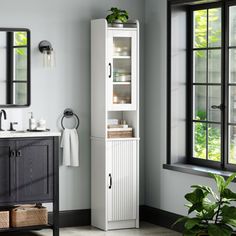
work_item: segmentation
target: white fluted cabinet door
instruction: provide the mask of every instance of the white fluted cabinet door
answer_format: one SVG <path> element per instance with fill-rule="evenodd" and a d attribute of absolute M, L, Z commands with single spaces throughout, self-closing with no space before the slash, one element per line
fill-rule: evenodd
<path fill-rule="evenodd" d="M 118 221 L 131 220 L 136 219 L 136 212 L 137 196 L 136 192 L 137 184 L 136 179 L 137 181 L 137 167 L 136 169 L 137 162 L 136 157 L 137 159 L 136 151 L 137 153 L 136 145 L 137 145 L 136 141 L 131 140 L 123 141 L 115 140 L 109 141 L 107 145 L 108 151 L 107 161 L 108 165 L 108 215 L 108 221 Z"/>

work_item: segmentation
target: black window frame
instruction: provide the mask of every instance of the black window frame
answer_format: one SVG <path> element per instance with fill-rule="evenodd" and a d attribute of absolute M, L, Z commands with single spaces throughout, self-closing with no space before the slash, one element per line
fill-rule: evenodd
<path fill-rule="evenodd" d="M 222 170 L 236 171 L 236 164 L 228 164 L 228 128 L 229 124 L 228 119 L 229 111 L 228 107 L 229 71 L 229 59 L 228 61 L 229 53 L 229 12 L 230 6 L 236 6 L 236 0 L 229 1 L 225 0 L 219 1 L 214 1 L 210 3 L 199 3 L 199 1 L 175 1 L 169 0 L 167 7 L 167 23 L 168 27 L 167 32 L 167 104 L 167 164 L 172 164 L 171 155 L 171 9 L 172 5 L 179 4 L 186 5 L 187 13 L 187 56 L 186 73 L 188 78 L 191 78 L 190 82 L 187 82 L 186 89 L 186 93 L 187 97 L 192 99 L 186 99 L 186 157 L 183 164 L 188 164 L 212 168 Z M 222 31 L 221 46 L 221 104 L 224 104 L 221 116 L 221 149 L 222 153 L 220 162 L 217 162 L 193 157 L 193 106 L 193 30 L 193 13 L 195 10 L 216 8 L 221 7 L 221 27 Z M 195 4 L 189 4 L 189 2 L 194 3 Z"/>

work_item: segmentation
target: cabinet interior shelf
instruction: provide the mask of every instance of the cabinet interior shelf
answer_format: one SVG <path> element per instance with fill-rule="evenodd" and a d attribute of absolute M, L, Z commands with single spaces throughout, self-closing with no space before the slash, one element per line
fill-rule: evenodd
<path fill-rule="evenodd" d="M 131 56 L 113 56 L 113 59 L 131 59 Z"/>
<path fill-rule="evenodd" d="M 130 85 L 132 83 L 130 82 L 113 82 L 114 85 Z"/>

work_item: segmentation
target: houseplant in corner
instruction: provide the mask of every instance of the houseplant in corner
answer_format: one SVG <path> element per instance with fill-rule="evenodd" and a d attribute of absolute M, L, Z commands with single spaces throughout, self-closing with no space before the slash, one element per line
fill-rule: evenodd
<path fill-rule="evenodd" d="M 174 225 L 180 222 L 184 222 L 184 236 L 203 236 L 207 235 L 212 236 L 227 236 L 236 235 L 233 232 L 233 227 L 236 227 L 236 207 L 231 204 L 236 201 L 236 193 L 229 189 L 229 184 L 233 181 L 236 176 L 236 173 L 234 173 L 226 180 L 221 176 L 214 174 L 209 174 L 214 178 L 217 185 L 217 189 L 218 193 L 213 192 L 213 191 L 210 187 L 201 185 L 196 185 L 190 186 L 193 190 L 185 195 L 185 198 L 189 203 L 185 205 L 188 207 L 188 214 L 195 213 L 193 217 L 183 217 L 176 221 Z"/>
<path fill-rule="evenodd" d="M 108 11 L 111 11 L 111 15 L 110 13 L 106 18 L 107 21 L 110 25 L 111 23 L 113 27 L 123 27 L 123 23 L 126 23 L 128 21 L 129 15 L 128 17 L 128 12 L 126 10 L 122 10 L 115 7 L 113 7 Z"/>

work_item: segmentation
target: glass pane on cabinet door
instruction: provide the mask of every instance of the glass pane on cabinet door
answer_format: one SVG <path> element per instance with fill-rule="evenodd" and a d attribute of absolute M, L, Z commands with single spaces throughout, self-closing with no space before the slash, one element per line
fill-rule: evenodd
<path fill-rule="evenodd" d="M 119 57 L 131 56 L 131 38 L 127 37 L 114 37 L 113 40 L 113 56 L 116 57 L 117 55 L 117 57 L 121 56 Z"/>
<path fill-rule="evenodd" d="M 120 59 L 114 58 L 113 61 L 113 71 L 114 69 L 113 74 L 113 82 L 131 82 L 131 59 Z"/>
<path fill-rule="evenodd" d="M 131 88 L 130 84 L 114 84 L 113 87 L 113 104 L 130 104 L 132 103 L 131 98 Z"/>

